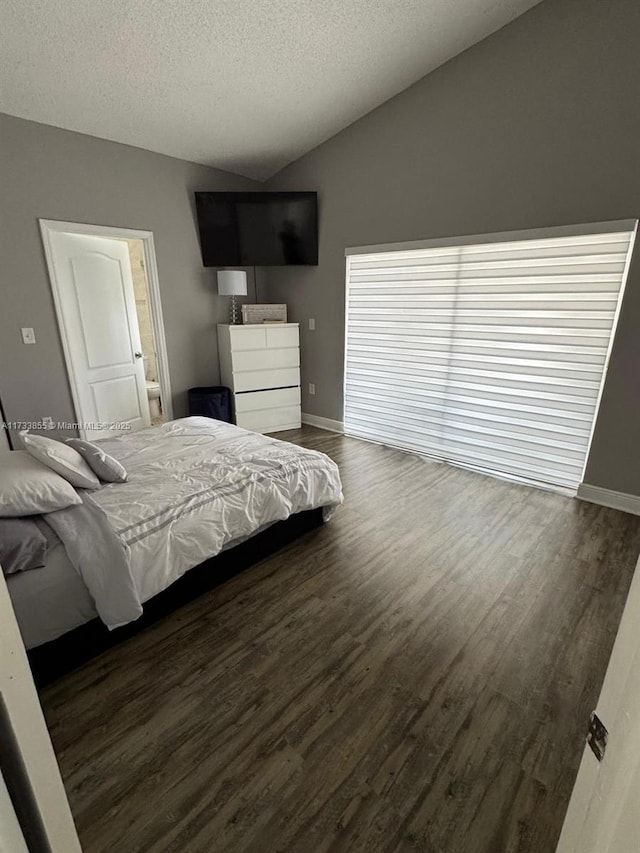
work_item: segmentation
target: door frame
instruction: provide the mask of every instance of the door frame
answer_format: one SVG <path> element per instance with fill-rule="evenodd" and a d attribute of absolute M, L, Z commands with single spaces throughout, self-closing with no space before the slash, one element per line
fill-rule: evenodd
<path fill-rule="evenodd" d="M 612 846 L 618 829 L 628 820 L 633 800 L 637 800 L 637 779 L 640 772 L 640 686 L 637 674 L 640 663 L 640 640 L 637 629 L 640 612 L 640 557 L 636 566 L 596 708 L 597 714 L 609 731 L 609 744 L 601 763 L 596 759 L 587 745 L 584 749 L 581 762 L 565 818 L 556 853 L 614 853 L 619 849 Z M 636 833 L 623 850 L 637 850 L 637 845 L 632 840 Z"/>
<path fill-rule="evenodd" d="M 38 219 L 58 323 L 76 417 L 78 423 L 80 408 L 77 382 L 71 352 L 62 317 L 62 297 L 56 274 L 51 237 L 54 233 L 64 233 L 108 238 L 137 239 L 142 241 L 150 311 L 156 351 L 156 358 L 163 410 L 167 420 L 173 420 L 173 410 L 168 360 L 158 272 L 155 251 L 153 232 L 144 230 L 43 219 Z"/>
<path fill-rule="evenodd" d="M 82 853 L 60 771 L 34 683 L 27 656 L 4 577 L 0 570 L 0 728 L 2 732 L 3 746 L 0 761 L 4 785 L 0 785 L 0 813 L 5 819 L 0 821 L 0 850 L 20 850 L 15 844 L 15 834 L 21 831 L 28 842 L 24 849 L 54 853 Z M 6 816 L 13 809 L 12 826 L 7 823 Z M 5 798 L 8 791 L 11 803 Z"/>

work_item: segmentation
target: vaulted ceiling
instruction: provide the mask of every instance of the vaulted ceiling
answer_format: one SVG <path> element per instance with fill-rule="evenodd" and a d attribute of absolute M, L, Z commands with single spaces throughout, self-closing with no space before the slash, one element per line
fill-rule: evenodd
<path fill-rule="evenodd" d="M 4 0 L 0 9 L 0 111 L 5 113 L 190 160 L 263 180 L 454 56 L 534 6 L 540 0 L 173 0 L 49 0 L 45 3 Z"/>

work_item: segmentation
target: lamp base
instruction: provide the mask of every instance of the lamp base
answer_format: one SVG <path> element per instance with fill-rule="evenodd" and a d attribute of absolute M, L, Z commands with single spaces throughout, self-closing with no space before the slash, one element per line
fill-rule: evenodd
<path fill-rule="evenodd" d="M 237 300 L 235 295 L 231 295 L 230 318 L 230 325 L 236 325 L 240 324 L 240 320 L 239 320 Z"/>

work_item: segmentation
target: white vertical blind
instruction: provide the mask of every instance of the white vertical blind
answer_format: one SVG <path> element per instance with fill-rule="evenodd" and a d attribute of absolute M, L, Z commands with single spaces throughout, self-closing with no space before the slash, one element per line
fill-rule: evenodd
<path fill-rule="evenodd" d="M 559 236 L 551 230 L 513 239 L 498 234 L 496 242 L 471 237 L 469 243 L 378 251 L 348 250 L 344 421 L 346 434 L 422 453 L 499 475 L 570 489 L 578 488 L 582 476 L 635 232 L 635 221 L 601 226 L 597 232 Z"/>

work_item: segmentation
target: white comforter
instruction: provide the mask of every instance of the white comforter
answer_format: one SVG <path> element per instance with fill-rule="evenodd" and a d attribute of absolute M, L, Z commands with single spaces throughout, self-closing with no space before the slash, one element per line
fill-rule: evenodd
<path fill-rule="evenodd" d="M 83 505 L 49 514 L 46 518 L 63 541 L 70 559 L 94 598 L 98 614 L 110 629 L 131 621 L 142 613 L 142 603 L 171 584 L 187 570 L 271 524 L 300 511 L 323 507 L 326 521 L 342 500 L 340 476 L 336 464 L 323 454 L 206 418 L 191 417 L 139 432 L 99 442 L 105 451 L 121 461 L 129 474 L 127 483 L 104 485 L 100 490 L 83 492 Z"/>

